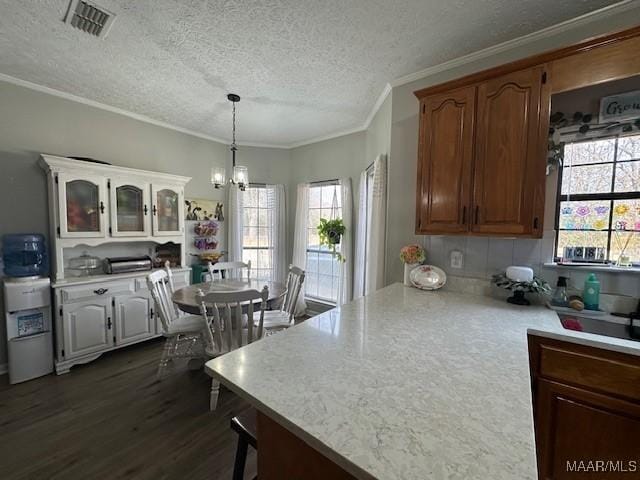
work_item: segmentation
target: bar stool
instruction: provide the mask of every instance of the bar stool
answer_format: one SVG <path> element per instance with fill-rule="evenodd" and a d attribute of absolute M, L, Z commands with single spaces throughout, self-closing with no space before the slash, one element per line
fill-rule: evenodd
<path fill-rule="evenodd" d="M 238 441 L 234 465 L 233 476 L 233 480 L 243 480 L 248 446 L 250 445 L 257 450 L 257 429 L 256 410 L 251 408 L 231 419 L 231 428 L 238 433 Z M 256 476 L 254 480 L 258 478 Z"/>

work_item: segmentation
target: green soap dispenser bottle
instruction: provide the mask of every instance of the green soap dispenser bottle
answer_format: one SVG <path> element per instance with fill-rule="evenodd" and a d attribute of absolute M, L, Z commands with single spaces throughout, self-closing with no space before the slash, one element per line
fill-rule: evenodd
<path fill-rule="evenodd" d="M 599 305 L 600 283 L 596 277 L 594 273 L 590 273 L 588 277 L 585 282 L 583 296 L 584 305 L 586 310 L 599 310 Z"/>

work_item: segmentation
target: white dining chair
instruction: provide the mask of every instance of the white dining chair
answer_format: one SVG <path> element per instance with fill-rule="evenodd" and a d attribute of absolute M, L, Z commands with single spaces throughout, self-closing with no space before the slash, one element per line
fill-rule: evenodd
<path fill-rule="evenodd" d="M 165 265 L 165 270 L 167 274 L 167 284 L 169 288 L 169 293 L 171 297 L 175 291 L 175 284 L 172 270 L 171 269 L 170 262 L 167 260 L 164 265 Z M 181 311 L 176 304 L 172 304 L 176 313 L 176 315 L 180 317 L 185 315 L 185 312 Z"/>
<path fill-rule="evenodd" d="M 158 270 L 147 275 L 147 285 L 152 297 L 161 322 L 163 335 L 166 340 L 158 368 L 157 378 L 161 379 L 169 363 L 175 358 L 206 358 L 205 350 L 206 340 L 205 332 L 207 325 L 203 320 L 201 315 L 178 315 L 177 310 L 171 299 L 169 276 L 165 270 Z"/>
<path fill-rule="evenodd" d="M 294 325 L 296 304 L 304 283 L 305 277 L 305 271 L 294 265 L 290 265 L 286 285 L 286 289 L 279 309 L 264 311 L 264 328 L 267 332 L 267 334 L 282 330 Z M 256 317 L 253 322 L 260 320 Z"/>
<path fill-rule="evenodd" d="M 251 261 L 246 263 L 238 261 L 231 261 L 229 262 L 219 262 L 214 264 L 209 261 L 207 265 L 209 274 L 211 278 L 211 281 L 220 280 L 224 278 L 229 279 L 237 279 L 241 280 L 245 278 L 248 280 L 250 279 Z M 242 270 L 246 268 L 246 277 L 243 277 Z"/>
<path fill-rule="evenodd" d="M 268 287 L 265 285 L 262 291 L 252 290 L 225 292 L 200 293 L 197 297 L 202 317 L 208 326 L 205 333 L 205 352 L 208 358 L 214 358 L 256 341 L 264 336 L 264 316 L 268 298 Z M 212 378 L 210 397 L 210 410 L 215 410 L 219 396 L 220 384 L 218 380 Z M 243 303 L 247 309 L 249 318 L 253 318 L 257 314 L 258 322 L 248 322 L 247 327 L 243 329 L 242 312 Z M 258 300 L 260 303 L 257 311 L 255 304 Z"/>

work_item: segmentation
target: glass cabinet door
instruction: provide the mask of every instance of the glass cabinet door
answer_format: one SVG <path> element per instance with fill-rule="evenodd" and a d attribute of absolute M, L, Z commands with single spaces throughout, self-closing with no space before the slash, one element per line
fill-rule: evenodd
<path fill-rule="evenodd" d="M 153 213 L 154 235 L 182 235 L 184 218 L 182 191 L 174 187 L 167 187 L 154 185 L 152 190 L 153 202 Z"/>
<path fill-rule="evenodd" d="M 149 191 L 149 186 L 145 183 L 135 183 L 112 180 L 110 192 L 111 196 L 111 234 L 114 236 L 145 236 L 149 234 L 148 220 L 150 212 L 148 199 Z"/>
<path fill-rule="evenodd" d="M 77 177 L 61 173 L 58 176 L 58 183 L 59 187 L 58 196 L 60 212 L 60 237 L 102 237 L 105 233 L 105 214 L 106 210 L 104 194 L 104 179 L 97 177 Z"/>

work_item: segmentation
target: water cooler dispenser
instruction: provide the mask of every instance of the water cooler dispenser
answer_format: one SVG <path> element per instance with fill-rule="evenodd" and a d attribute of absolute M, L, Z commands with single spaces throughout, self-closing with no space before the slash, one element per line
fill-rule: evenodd
<path fill-rule="evenodd" d="M 3 257 L 5 278 L 4 283 L 4 302 L 8 350 L 9 380 L 12 384 L 22 382 L 53 372 L 53 347 L 50 278 L 43 277 L 48 271 L 45 241 L 43 235 L 4 235 L 3 240 Z"/>

